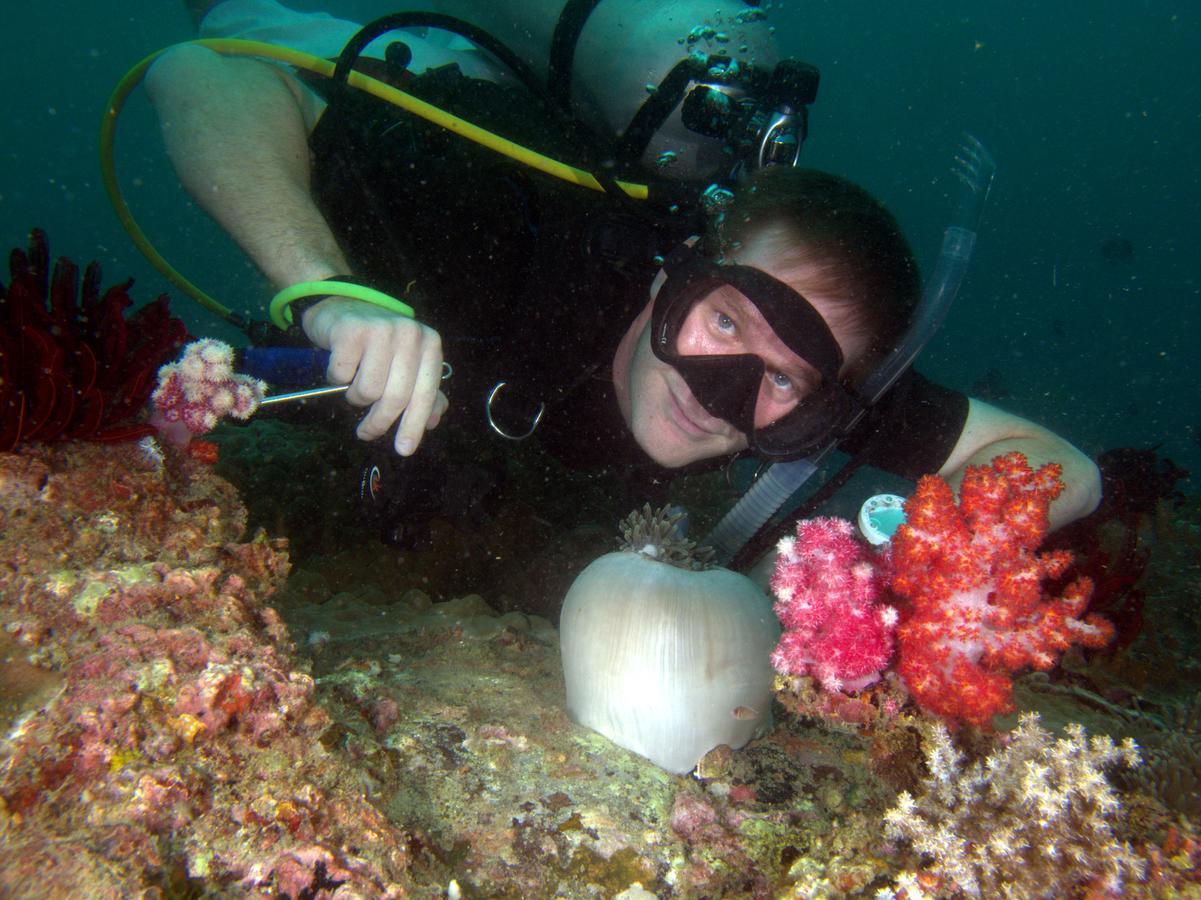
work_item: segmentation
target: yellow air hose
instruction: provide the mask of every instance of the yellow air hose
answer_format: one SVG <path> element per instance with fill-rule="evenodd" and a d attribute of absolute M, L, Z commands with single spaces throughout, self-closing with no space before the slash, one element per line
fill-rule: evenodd
<path fill-rule="evenodd" d="M 196 286 L 170 264 L 153 246 L 133 217 L 117 179 L 114 157 L 115 132 L 120 113 L 129 95 L 141 82 L 151 64 L 164 52 L 165 48 L 149 55 L 130 69 L 118 83 L 108 101 L 99 131 L 99 149 L 102 180 L 118 218 L 135 245 L 169 281 L 210 311 L 228 320 L 237 321 L 241 318 Z M 598 191 L 605 189 L 591 173 L 548 157 L 471 123 L 371 77 L 351 71 L 348 84 L 443 128 L 537 170 L 572 184 Z M 235 39 L 202 39 L 191 42 L 223 54 L 272 59 L 329 78 L 335 70 L 334 62 L 300 51 L 263 42 Z M 616 185 L 630 197 L 639 200 L 648 199 L 647 185 L 617 181 Z"/>

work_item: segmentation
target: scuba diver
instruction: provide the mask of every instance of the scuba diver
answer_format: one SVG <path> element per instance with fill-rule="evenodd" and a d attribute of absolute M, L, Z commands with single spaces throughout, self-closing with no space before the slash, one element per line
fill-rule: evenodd
<path fill-rule="evenodd" d="M 389 480 L 420 486 L 427 508 L 412 495 L 390 497 L 384 521 L 405 520 L 393 537 L 402 545 L 453 477 L 434 431 L 450 408 L 471 442 L 537 439 L 570 464 L 620 470 L 647 491 L 679 471 L 720 464 L 742 452 L 782 463 L 837 447 L 905 478 L 936 471 L 956 485 L 966 466 L 1018 449 L 1035 465 L 1059 462 L 1066 488 L 1050 510 L 1054 527 L 1089 513 L 1100 499 L 1097 469 L 1085 455 L 1044 428 L 932 383 L 907 368 L 920 345 L 909 328 L 925 303 L 914 257 L 892 216 L 866 192 L 841 178 L 797 167 L 819 78 L 811 65 L 780 58 L 762 10 L 735 0 L 650 4 L 621 0 L 479 4 L 486 27 L 435 11 L 393 15 L 365 28 L 321 14 L 297 14 L 270 0 L 195 2 L 202 36 L 259 38 L 339 60 L 332 79 L 187 43 L 161 54 L 146 76 L 170 157 L 186 189 L 232 236 L 281 292 L 275 305 L 290 337 L 329 351 L 327 380 L 347 387 L 345 402 L 366 410 L 357 437 L 388 445 L 364 471 L 367 495 Z M 595 179 L 591 190 L 459 137 L 463 121 L 552 158 L 573 160 Z M 370 74 L 453 116 L 450 126 L 436 125 L 346 86 L 350 69 Z M 350 283 L 369 284 L 371 297 L 355 296 Z M 649 182 L 645 197 L 630 188 L 631 178 Z"/>

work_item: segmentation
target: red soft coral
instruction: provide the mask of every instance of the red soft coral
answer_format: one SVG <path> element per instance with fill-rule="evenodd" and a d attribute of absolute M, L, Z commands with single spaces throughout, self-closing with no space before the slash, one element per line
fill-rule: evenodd
<path fill-rule="evenodd" d="M 858 690 L 876 681 L 892 655 L 896 610 L 877 602 L 882 589 L 880 574 L 854 535 L 854 527 L 844 519 L 820 518 L 798 521 L 796 538 L 782 541 L 771 586 L 777 598 L 775 609 L 785 631 L 771 659 L 778 672 L 790 675 L 812 675 L 828 690 Z"/>
<path fill-rule="evenodd" d="M 924 477 L 905 506 L 907 521 L 893 538 L 893 590 L 911 601 L 899 631 L 898 672 L 921 707 L 945 717 L 984 726 L 994 714 L 1013 710 L 1011 674 L 1029 666 L 1045 671 L 1056 664 L 1059 654 L 1072 644 L 1100 647 L 1112 639 L 1113 627 L 1097 615 L 1081 619 L 1091 593 L 1092 583 L 1084 577 L 1069 584 L 1059 597 L 1044 597 L 1042 581 L 1062 575 L 1072 560 L 1069 552 L 1034 553 L 1047 533 L 1049 504 L 1062 492 L 1061 467 L 1048 463 L 1034 472 L 1020 453 L 1009 453 L 983 466 L 968 467 L 957 504 L 948 483 L 936 476 Z"/>

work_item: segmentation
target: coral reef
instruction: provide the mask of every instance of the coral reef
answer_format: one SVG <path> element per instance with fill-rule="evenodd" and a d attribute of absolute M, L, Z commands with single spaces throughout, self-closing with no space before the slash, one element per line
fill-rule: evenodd
<path fill-rule="evenodd" d="M 405 885 L 409 839 L 362 798 L 362 778 L 320 742 L 330 718 L 314 701 L 314 681 L 297 667 L 283 623 L 264 601 L 288 572 L 287 554 L 261 536 L 240 544 L 246 515 L 231 487 L 185 456 L 149 452 L 135 443 L 108 448 L 79 443 L 27 447 L 0 456 L 0 548 L 8 563 L 0 572 L 0 618 L 11 646 L 43 679 L 27 674 L 8 702 L 0 758 L 0 894 L 7 896 L 131 896 L 147 890 L 327 897 L 340 886 L 368 896 L 397 896 Z"/>
<path fill-rule="evenodd" d="M 101 270 L 95 261 L 87 266 L 81 285 L 77 266 L 66 258 L 57 259 L 51 272 L 48 243 L 44 231 L 32 230 L 28 252 L 14 249 L 10 258 L 11 279 L 7 287 L 0 285 L 0 451 L 10 450 L 22 442 L 73 439 L 120 441 L 152 434 L 155 429 L 137 420 L 152 390 L 155 371 L 178 351 L 188 337 L 183 322 L 171 316 L 165 294 L 126 318 L 125 311 L 133 302 L 128 293 L 132 279 L 101 292 Z"/>
<path fill-rule="evenodd" d="M 891 659 L 897 618 L 896 608 L 880 603 L 883 578 L 858 541 L 852 524 L 844 519 L 818 518 L 797 522 L 796 537 L 781 540 L 771 587 L 777 598 L 774 609 L 785 631 L 771 657 L 775 669 L 782 674 L 796 676 L 813 675 L 827 691 L 859 690 L 875 682 Z"/>
<path fill-rule="evenodd" d="M 855 696 L 810 690 L 840 703 L 841 731 L 792 714 L 739 751 L 716 746 L 689 777 L 676 777 L 572 723 L 566 714 L 558 637 L 548 620 L 503 608 L 502 564 L 520 573 L 531 594 L 559 590 L 563 571 L 529 565 L 530 533 L 553 535 L 533 501 L 479 527 L 470 559 L 414 567 L 416 556 L 366 542 L 309 559 L 283 582 L 289 564 L 281 542 L 245 536 L 247 513 L 229 485 L 183 453 L 130 443 L 107 447 L 62 443 L 0 455 L 0 669 L 0 896 L 98 896 L 443 897 L 670 897 L 866 896 L 918 865 L 916 852 L 882 836 L 879 820 L 901 789 L 915 790 L 923 773 L 919 720 L 904 709 L 894 674 Z M 1138 853 L 1147 859 L 1147 881 L 1126 883 L 1127 896 L 1159 896 L 1196 888 L 1201 845 L 1193 825 L 1138 793 L 1121 797 Z M 559 545 L 587 559 L 612 538 L 598 531 Z M 973 757 L 993 750 L 1004 736 L 966 731 Z M 451 576 L 484 592 L 448 593 Z"/>
<path fill-rule="evenodd" d="M 1143 877 L 1144 863 L 1113 832 L 1122 805 L 1103 773 L 1114 765 L 1139 766 L 1140 758 L 1133 740 L 1117 746 L 1106 736 L 1088 737 L 1081 725 L 1069 725 L 1065 737 L 1057 739 L 1039 725 L 1038 715 L 1028 713 L 1010 736 L 1007 746 L 968 766 L 942 723 L 931 726 L 926 754 L 930 775 L 919 798 L 903 791 L 884 818 L 889 835 L 907 840 L 930 864 L 928 872 L 937 877 L 939 895 L 961 892 L 972 897 L 1065 897 L 1085 887 L 1104 895 L 1120 895 L 1130 883 Z"/>
<path fill-rule="evenodd" d="M 907 520 L 894 537 L 892 590 L 909 600 L 898 634 L 898 671 L 916 701 L 924 708 L 947 718 L 985 726 L 995 714 L 1013 710 L 1011 674 L 1028 667 L 1049 669 L 1072 643 L 1096 648 L 1109 642 L 1114 630 L 1105 619 L 1091 614 L 1082 618 L 1092 586 L 1085 578 L 1069 583 L 1058 597 L 1044 597 L 1041 582 L 1062 575 L 1072 560 L 1068 552 L 1035 553 L 1048 529 L 1048 506 L 1062 490 L 1058 466 L 1050 463 L 1033 472 L 1021 454 L 1012 452 L 981 466 L 968 466 L 957 503 L 949 485 L 937 476 L 924 476 L 905 505 Z"/>
<path fill-rule="evenodd" d="M 676 778 L 567 720 L 556 634 L 548 622 L 514 612 L 498 615 L 476 595 L 435 604 L 420 591 L 397 592 L 367 579 L 382 557 L 354 554 L 346 571 L 305 572 L 265 604 L 288 568 L 281 546 L 261 537 L 244 542 L 245 510 L 228 484 L 183 453 L 128 444 L 104 448 L 82 444 L 30 445 L 0 457 L 0 545 L 9 563 L 0 573 L 0 621 L 5 635 L 0 753 L 0 896 L 216 896 L 329 897 L 444 896 L 452 880 L 464 896 L 628 896 L 765 895 L 771 885 L 800 881 L 860 889 L 889 872 L 888 862 L 864 851 L 879 839 L 874 824 L 890 795 L 864 769 L 853 737 L 828 740 L 812 729 L 785 729 L 688 779 Z M 281 614 L 312 661 L 295 656 Z"/>
<path fill-rule="evenodd" d="M 1188 814 L 1194 821 L 1201 822 L 1201 691 L 1188 702 L 1162 704 L 1159 715 L 1134 711 L 1126 711 L 1127 730 L 1139 732 L 1144 764 L 1128 781 L 1155 797 L 1167 807 Z"/>
<path fill-rule="evenodd" d="M 455 879 L 467 896 L 615 896 L 637 884 L 655 896 L 768 896 L 772 887 L 795 882 L 862 888 L 888 871 L 888 863 L 867 850 L 879 841 L 877 819 L 893 795 L 868 772 L 858 737 L 826 734 L 796 722 L 736 752 L 721 746 L 705 757 L 695 777 L 679 778 L 569 721 L 563 710 L 564 685 L 555 633 L 547 621 L 513 612 L 498 616 L 478 595 L 437 603 L 415 589 L 392 601 L 376 588 L 360 587 L 322 599 L 315 580 L 293 578 L 279 599 L 297 642 L 316 647 L 314 669 L 319 692 L 336 723 L 330 733 L 363 767 L 380 807 L 426 836 L 438 858 L 454 860 L 443 876 Z"/>
<path fill-rule="evenodd" d="M 1167 809 L 1183 813 L 1201 823 L 1201 691 L 1177 699 L 1159 696 L 1146 700 L 1127 694 L 1125 704 L 1112 701 L 1078 684 L 1052 682 L 1045 674 L 1035 672 L 1023 677 L 1016 685 L 1022 707 L 1040 710 L 1045 720 L 1063 720 L 1069 715 L 1080 716 L 1087 711 L 1089 724 L 1110 734 L 1133 738 L 1139 745 L 1143 763 L 1137 770 L 1119 773 L 1118 782 L 1126 787 L 1136 787 L 1155 799 Z"/>

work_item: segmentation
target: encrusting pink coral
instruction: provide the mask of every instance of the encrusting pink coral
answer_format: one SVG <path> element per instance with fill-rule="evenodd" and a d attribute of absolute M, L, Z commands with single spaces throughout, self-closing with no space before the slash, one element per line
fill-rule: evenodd
<path fill-rule="evenodd" d="M 879 602 L 883 587 L 878 569 L 856 538 L 851 522 L 835 518 L 817 518 L 798 522 L 795 538 L 781 540 L 775 572 L 770 583 L 777 600 L 774 609 L 785 630 L 771 658 L 776 671 L 793 676 L 812 675 L 829 691 L 859 690 L 875 682 L 892 657 L 897 610 Z"/>
<path fill-rule="evenodd" d="M 136 445 L 58 444 L 0 454 L 0 552 L 9 564 L 0 568 L 0 621 L 22 653 L 57 675 L 54 696 L 17 697 L 0 741 L 0 896 L 27 896 L 33 883 L 39 896 L 138 896 L 159 891 L 169 871 L 186 892 L 273 896 L 400 896 L 408 887 L 408 834 L 392 826 L 363 796 L 362 777 L 320 741 L 330 722 L 309 675 L 297 669 L 285 626 L 264 600 L 289 571 L 282 543 L 240 539 L 247 515 L 230 486 L 184 454 L 169 451 L 163 459 L 147 459 Z"/>

